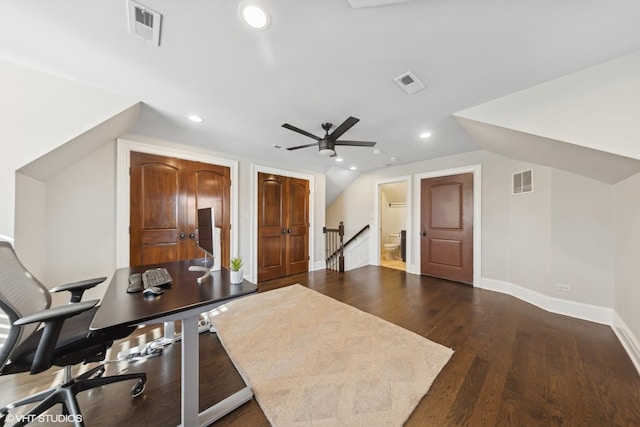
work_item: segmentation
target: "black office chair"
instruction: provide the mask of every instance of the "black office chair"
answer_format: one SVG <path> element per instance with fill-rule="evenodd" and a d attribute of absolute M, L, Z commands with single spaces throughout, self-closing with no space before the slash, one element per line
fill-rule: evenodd
<path fill-rule="evenodd" d="M 0 241 L 0 309 L 6 313 L 11 324 L 7 338 L 0 349 L 0 376 L 29 371 L 32 375 L 44 371 L 54 365 L 64 367 L 64 380 L 60 385 L 14 402 L 0 409 L 0 426 L 4 424 L 11 409 L 30 403 L 40 402 L 26 414 L 14 417 L 20 421 L 14 425 L 24 425 L 58 403 L 62 404 L 63 413 L 78 426 L 84 425 L 76 397 L 82 391 L 125 380 L 138 380 L 131 390 L 131 395 L 137 397 L 143 392 L 146 381 L 146 373 L 127 374 L 104 377 L 105 367 L 103 363 L 73 379 L 71 371 L 72 366 L 79 363 L 98 362 L 105 359 L 107 349 L 117 340 L 129 335 L 136 327 L 113 328 L 106 331 L 90 332 L 89 327 L 97 309 L 98 300 L 81 302 L 83 292 L 104 281 L 104 277 L 61 286 L 54 288 L 51 292 L 69 291 L 71 296 L 69 305 L 51 308 L 51 293 L 26 270 L 17 257 L 11 244 Z"/>

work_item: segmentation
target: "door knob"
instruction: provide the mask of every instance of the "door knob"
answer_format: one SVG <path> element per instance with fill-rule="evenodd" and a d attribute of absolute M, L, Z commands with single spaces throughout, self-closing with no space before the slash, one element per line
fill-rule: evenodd
<path fill-rule="evenodd" d="M 286 229 L 282 229 L 282 234 L 286 234 L 287 232 L 287 230 Z"/>
<path fill-rule="evenodd" d="M 189 238 L 191 239 L 194 239 L 195 238 L 195 234 L 196 233 L 192 232 L 189 234 Z"/>
<path fill-rule="evenodd" d="M 180 240 L 184 240 L 186 237 L 185 233 L 183 232 L 181 232 L 179 236 Z"/>
<path fill-rule="evenodd" d="M 426 231 L 422 231 L 421 234 L 422 237 L 426 237 L 427 236 L 427 232 Z"/>

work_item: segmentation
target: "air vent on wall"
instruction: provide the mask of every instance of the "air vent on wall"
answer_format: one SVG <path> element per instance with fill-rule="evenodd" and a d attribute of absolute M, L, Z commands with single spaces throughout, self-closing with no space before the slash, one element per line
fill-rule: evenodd
<path fill-rule="evenodd" d="M 512 194 L 519 194 L 528 193 L 533 191 L 532 170 L 529 170 L 513 174 L 513 179 L 512 183 L 513 185 L 512 190 Z"/>
<path fill-rule="evenodd" d="M 420 80 L 413 72 L 409 71 L 393 79 L 406 93 L 411 94 L 416 92 L 425 88 L 425 86 Z"/>
<path fill-rule="evenodd" d="M 162 18 L 161 14 L 150 9 L 134 1 L 130 0 L 128 2 L 128 10 L 129 30 L 131 34 L 136 35 L 156 45 L 160 46 L 160 31 Z"/>

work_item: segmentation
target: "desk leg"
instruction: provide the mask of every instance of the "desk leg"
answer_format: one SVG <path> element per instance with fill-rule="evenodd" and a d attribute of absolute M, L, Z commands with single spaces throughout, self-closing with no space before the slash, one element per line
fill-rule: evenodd
<path fill-rule="evenodd" d="M 253 398 L 253 394 L 250 388 L 246 386 L 237 392 L 200 413 L 199 412 L 199 316 L 182 320 L 182 359 L 181 363 L 182 377 L 181 426 L 187 427 L 198 426 L 208 426 L 225 415 L 247 402 Z"/>
<path fill-rule="evenodd" d="M 182 320 L 182 358 L 181 362 L 182 366 L 182 400 L 181 404 L 182 426 L 188 427 L 199 425 L 198 421 L 199 405 L 199 347 L 198 316 Z"/>

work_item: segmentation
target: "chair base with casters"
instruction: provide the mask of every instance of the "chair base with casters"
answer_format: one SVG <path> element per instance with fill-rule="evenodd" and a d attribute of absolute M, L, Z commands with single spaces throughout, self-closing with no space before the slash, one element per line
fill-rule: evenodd
<path fill-rule="evenodd" d="M 8 317 L 10 325 L 6 340 L 0 348 L 0 376 L 26 372 L 37 375 L 53 366 L 64 367 L 64 379 L 60 385 L 24 398 L 0 408 L 0 425 L 4 425 L 6 421 L 16 421 L 16 425 L 20 427 L 36 420 L 54 405 L 61 404 L 63 413 L 77 426 L 85 426 L 76 396 L 80 392 L 120 381 L 137 380 L 130 392 L 133 397 L 139 396 L 144 390 L 147 377 L 145 373 L 122 374 L 104 377 L 105 369 L 104 363 L 74 378 L 72 374 L 72 366 L 82 363 L 103 362 L 109 349 L 115 341 L 127 337 L 135 330 L 135 326 L 124 326 L 92 331 L 90 325 L 98 309 L 98 300 L 81 301 L 84 291 L 102 283 L 107 277 L 92 279 L 65 285 L 49 290 L 33 277 L 19 261 L 11 245 L 6 242 L 0 242 L 0 309 Z M 70 291 L 70 304 L 51 308 L 51 292 Z M 13 416 L 12 409 L 29 404 L 36 404 L 26 413 Z"/>
<path fill-rule="evenodd" d="M 131 397 L 138 397 L 143 393 L 147 379 L 145 373 L 124 374 L 102 377 L 106 367 L 102 364 L 74 378 L 71 371 L 71 366 L 64 366 L 64 378 L 62 384 L 16 401 L 0 409 L 0 426 L 4 426 L 9 411 L 24 405 L 41 402 L 27 413 L 15 416 L 18 421 L 14 426 L 21 426 L 36 420 L 38 416 L 57 404 L 62 404 L 64 415 L 70 415 L 69 419 L 77 426 L 85 425 L 75 396 L 81 392 L 113 383 L 128 380 L 138 380 L 130 390 Z"/>

